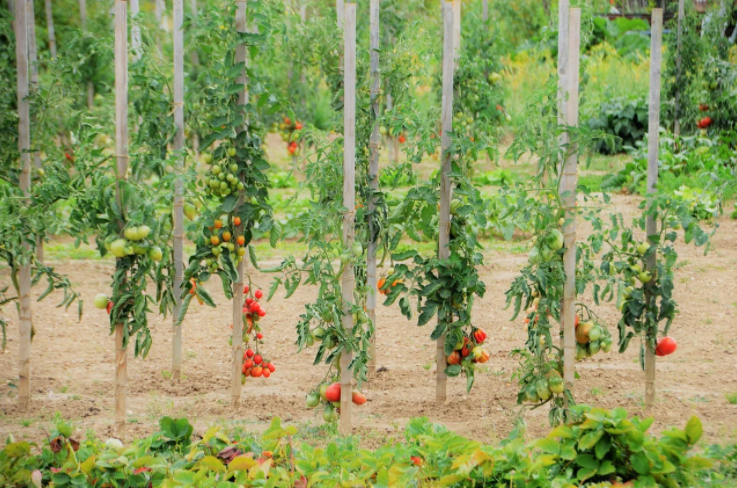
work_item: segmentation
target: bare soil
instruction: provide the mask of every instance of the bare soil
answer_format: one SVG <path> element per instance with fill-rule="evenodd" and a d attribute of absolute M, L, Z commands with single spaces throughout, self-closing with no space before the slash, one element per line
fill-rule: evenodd
<path fill-rule="evenodd" d="M 250 379 L 244 388 L 241 407 L 230 406 L 230 353 L 228 341 L 231 310 L 217 282 L 208 287 L 221 307 L 214 309 L 194 304 L 183 326 L 184 379 L 177 383 L 171 381 L 171 318 L 150 317 L 154 345 L 147 360 L 129 358 L 128 438 L 154 433 L 161 415 L 187 416 L 200 431 L 214 422 L 227 423 L 255 432 L 263 430 L 273 416 L 304 426 L 322 425 L 319 411 L 304 408 L 304 395 L 324 377 L 325 366 L 312 367 L 313 351 L 296 352 L 294 327 L 305 304 L 314 297 L 315 289 L 303 286 L 287 301 L 281 293 L 266 305 L 265 350 L 278 369 L 269 379 Z M 516 404 L 517 387 L 510 378 L 517 365 L 509 353 L 524 344 L 525 332 L 521 321 L 510 322 L 511 312 L 504 309 L 504 292 L 526 259 L 525 255 L 489 251 L 481 274 L 488 287 L 487 295 L 474 306 L 476 324 L 487 330 L 492 358 L 478 373 L 474 389 L 466 395 L 464 378 L 449 379 L 447 402 L 435 405 L 435 344 L 429 340 L 431 329 L 408 322 L 396 308 L 378 308 L 378 365 L 386 369 L 362 388 L 370 401 L 354 410 L 354 428 L 368 447 L 399 434 L 411 417 L 425 416 L 465 436 L 490 443 L 508 434 L 518 416 L 523 417 L 532 436 L 547 432 L 547 409 L 523 410 Z M 85 314 L 80 323 L 74 311 L 54 308 L 56 297 L 34 306 L 33 317 L 36 333 L 32 348 L 32 406 L 27 412 L 18 411 L 16 390 L 8 385 L 17 381 L 18 349 L 17 316 L 12 305 L 1 311 L 10 322 L 8 349 L 0 358 L 0 439 L 11 432 L 18 438 L 41 440 L 57 415 L 74 420 L 80 436 L 89 429 L 102 437 L 112 435 L 114 408 L 114 344 L 105 312 L 91 306 L 95 294 L 109 290 L 113 261 L 70 261 L 54 263 L 59 272 L 66 273 L 85 300 Z M 703 256 L 703 249 L 680 243 L 678 247 L 683 266 L 676 273 L 676 294 L 680 312 L 671 332 L 680 345 L 674 355 L 658 360 L 654 432 L 684 424 L 691 415 L 698 415 L 704 424 L 706 442 L 735 442 L 737 438 L 737 405 L 730 404 L 726 394 L 737 394 L 737 339 L 736 302 L 737 224 L 723 217 L 708 256 Z M 637 346 L 624 353 L 600 354 L 577 364 L 576 400 L 607 408 L 619 406 L 641 416 L 644 380 L 637 358 Z M 618 315 L 613 304 L 604 304 L 598 309 L 615 336 Z M 621 211 L 632 215 L 639 199 L 621 195 L 614 200 Z M 266 289 L 271 277 L 254 271 L 251 279 Z M 9 284 L 7 269 L 0 271 L 0 285 Z"/>

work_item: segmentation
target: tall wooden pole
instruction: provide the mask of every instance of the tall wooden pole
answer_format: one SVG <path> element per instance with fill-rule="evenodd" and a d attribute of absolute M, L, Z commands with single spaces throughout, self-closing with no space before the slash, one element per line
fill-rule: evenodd
<path fill-rule="evenodd" d="M 243 342 L 242 338 L 243 332 L 243 293 L 244 259 L 237 266 L 237 279 L 233 286 L 233 305 L 232 314 L 233 326 L 232 347 L 231 402 L 235 407 L 240 404 L 242 386 L 241 382 L 243 354 Z M 241 43 L 236 48 L 236 64 L 242 65 L 243 71 L 237 82 L 244 85 L 244 89 L 239 94 L 238 105 L 244 107 L 248 102 L 249 94 L 247 85 L 248 81 L 246 73 L 247 63 L 247 47 L 245 43 Z M 247 0 L 240 0 L 236 2 L 237 7 L 236 14 L 236 30 L 242 33 L 247 32 L 247 21 L 246 16 Z M 244 192 L 240 191 L 236 211 L 242 207 L 244 200 Z M 241 235 L 244 223 L 236 228 L 236 235 Z M 246 130 L 243 126 L 239 131 Z"/>
<path fill-rule="evenodd" d="M 558 125 L 564 125 L 566 120 L 565 115 L 566 106 L 565 101 L 565 94 L 567 83 L 566 78 L 568 66 L 568 52 L 569 16 L 570 0 L 559 0 L 558 45 L 557 63 L 558 69 Z"/>
<path fill-rule="evenodd" d="M 38 88 L 38 57 L 37 42 L 35 24 L 35 8 L 33 0 L 25 0 L 26 8 L 26 15 L 28 43 L 28 52 L 30 75 L 30 84 L 34 91 Z M 36 240 L 36 257 L 39 262 L 43 262 L 44 257 L 43 246 L 43 238 L 39 235 Z M 39 150 L 33 151 L 33 164 L 34 168 L 38 169 L 42 166 Z M 31 113 L 31 123 L 36 124 L 36 115 Z M 39 142 L 35 141 L 34 146 Z"/>
<path fill-rule="evenodd" d="M 488 20 L 488 0 L 482 0 L 482 18 L 483 22 L 487 22 Z"/>
<path fill-rule="evenodd" d="M 454 45 L 454 11 L 453 2 L 445 1 L 443 5 L 444 34 L 443 57 L 442 110 L 441 114 L 442 132 L 441 144 L 443 161 L 441 171 L 439 229 L 439 259 L 448 259 L 450 255 L 449 245 L 450 231 L 450 202 L 452 195 L 452 189 L 450 176 L 452 156 L 449 152 L 451 141 L 453 110 Z M 436 401 L 441 404 L 446 398 L 446 388 L 447 378 L 445 372 L 447 364 L 445 352 L 445 345 L 446 337 L 444 333 L 437 341 L 437 356 Z"/>
<path fill-rule="evenodd" d="M 57 55 L 57 50 L 55 32 L 53 17 L 52 2 L 51 0 L 45 0 L 45 10 L 46 16 L 49 46 L 51 58 L 55 60 Z"/>
<path fill-rule="evenodd" d="M 345 3 L 344 32 L 344 163 L 343 205 L 347 210 L 343 216 L 343 241 L 346 249 L 350 249 L 355 237 L 354 223 L 356 202 L 355 189 L 356 132 L 356 3 Z M 341 377 L 340 422 L 339 426 L 341 434 L 350 435 L 352 427 L 351 411 L 352 403 L 352 371 L 348 368 L 353 356 L 350 350 L 343 350 L 340 361 Z M 342 296 L 344 308 L 343 326 L 350 337 L 354 326 L 351 309 L 354 301 L 355 278 L 353 265 L 350 261 L 345 267 L 342 277 Z"/>
<path fill-rule="evenodd" d="M 681 67 L 682 61 L 682 45 L 683 25 L 685 14 L 685 0 L 679 0 L 678 9 L 677 43 L 676 56 L 676 81 L 677 79 L 674 106 L 674 133 L 676 136 L 680 135 L 680 99 L 681 95 L 680 80 L 682 71 Z"/>
<path fill-rule="evenodd" d="M 192 15 L 195 22 L 196 22 L 198 15 L 198 9 L 197 0 L 191 0 L 191 5 Z M 192 61 L 195 66 L 199 65 L 199 58 L 196 49 L 192 49 Z M 197 136 L 195 134 L 195 141 Z M 197 153 L 196 147 L 195 152 Z"/>
<path fill-rule="evenodd" d="M 28 95 L 29 89 L 28 45 L 27 22 L 27 9 L 24 0 L 15 0 L 15 19 L 17 82 L 18 130 L 19 135 L 18 140 L 21 166 L 20 181 L 20 188 L 25 196 L 29 196 L 31 184 L 30 124 Z M 32 327 L 30 290 L 31 286 L 31 272 L 30 263 L 21 266 L 19 270 L 19 360 L 19 406 L 20 410 L 26 410 L 30 402 L 30 366 L 31 332 Z M 23 245 L 27 252 L 30 248 L 28 243 L 24 241 Z"/>
<path fill-rule="evenodd" d="M 118 180 L 126 180 L 128 165 L 128 61 L 127 2 L 123 0 L 115 0 L 115 88 L 116 112 L 115 110 L 117 174 Z M 115 432 L 118 437 L 123 438 L 126 432 L 127 371 L 127 350 L 123 347 L 124 329 L 124 324 L 120 323 L 115 326 L 116 369 L 115 374 Z M 122 191 L 119 184 L 116 187 L 118 205 L 122 207 Z M 125 222 L 120 222 L 121 231 Z"/>
<path fill-rule="evenodd" d="M 183 181 L 179 175 L 175 181 L 173 209 L 174 237 L 173 244 L 175 272 L 173 281 L 174 293 L 173 326 L 173 351 L 172 378 L 176 380 L 181 380 L 182 348 L 182 325 L 176 325 L 180 316 L 183 273 L 183 261 L 184 219 L 183 210 L 184 202 Z M 174 142 L 174 150 L 181 153 L 184 148 L 184 127 L 183 108 L 184 104 L 183 43 L 183 0 L 173 0 L 173 12 L 174 28 L 173 32 L 174 98 L 174 120 L 176 127 L 176 132 Z M 178 161 L 179 170 L 184 171 L 184 155 L 180 153 Z"/>
<path fill-rule="evenodd" d="M 86 0 L 78 0 L 79 7 L 80 13 L 80 22 L 82 30 L 86 30 L 87 24 L 87 19 Z M 94 105 L 94 85 L 92 81 L 88 79 L 87 86 L 87 103 L 88 109 L 92 109 Z"/>
<path fill-rule="evenodd" d="M 659 151 L 660 104 L 661 84 L 662 41 L 663 27 L 663 9 L 652 9 L 651 36 L 651 55 L 649 109 L 647 189 L 648 194 L 654 193 L 658 179 Z M 655 399 L 656 356 L 647 343 L 645 349 L 645 407 L 648 411 L 652 409 Z M 656 235 L 658 231 L 657 220 L 649 215 L 646 222 L 646 232 L 647 236 Z M 645 268 L 654 275 L 656 274 L 656 257 L 655 253 L 645 262 Z M 646 293 L 646 301 L 653 299 L 650 293 Z"/>
<path fill-rule="evenodd" d="M 380 109 L 379 98 L 381 83 L 379 68 L 380 31 L 380 0 L 370 0 L 370 45 L 371 101 L 374 118 L 374 123 L 369 145 L 371 151 L 369 169 L 369 178 L 372 190 L 378 190 L 379 153 L 380 145 L 380 136 L 378 119 L 380 115 Z M 378 232 L 373 228 L 377 225 L 373 213 L 376 208 L 375 198 L 371 198 L 368 204 L 369 216 L 368 220 L 369 236 L 367 260 L 367 286 L 371 291 L 367 298 L 367 312 L 370 323 L 373 328 L 373 333 L 369 355 L 368 370 L 370 375 L 375 374 L 377 361 L 376 341 L 377 337 L 376 309 L 377 299 L 377 260 L 376 256 Z"/>
<path fill-rule="evenodd" d="M 566 215 L 566 221 L 571 221 L 563 227 L 565 249 L 563 259 L 566 278 L 562 303 L 561 324 L 563 331 L 563 359 L 564 379 L 569 389 L 573 388 L 575 369 L 575 353 L 576 349 L 575 334 L 576 263 L 576 199 L 578 154 L 576 145 L 571 145 L 570 133 L 566 133 L 563 137 L 564 144 L 568 145 L 568 151 L 562 170 L 559 187 L 559 191 Z M 579 57 L 581 12 L 580 8 L 569 8 L 567 70 L 565 97 L 565 126 L 577 127 L 579 116 Z"/>
<path fill-rule="evenodd" d="M 336 4 L 337 22 L 339 28 L 342 29 L 344 28 L 345 6 L 345 0 L 336 0 Z"/>

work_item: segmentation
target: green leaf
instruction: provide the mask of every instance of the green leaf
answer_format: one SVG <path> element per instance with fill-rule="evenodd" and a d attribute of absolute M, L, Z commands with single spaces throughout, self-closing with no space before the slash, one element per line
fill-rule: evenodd
<path fill-rule="evenodd" d="M 587 450 L 593 447 L 601 439 L 605 432 L 601 430 L 596 431 L 590 432 L 584 435 L 580 438 L 578 443 L 579 449 L 583 450 Z"/>
<path fill-rule="evenodd" d="M 456 377 L 461 374 L 462 368 L 460 364 L 455 364 L 457 365 L 449 365 L 445 370 L 445 374 L 449 377 Z"/>
<path fill-rule="evenodd" d="M 561 451 L 561 447 L 558 441 L 552 438 L 548 437 L 548 438 L 539 439 L 535 445 L 536 447 L 544 452 L 555 455 L 559 455 Z"/>
<path fill-rule="evenodd" d="M 616 469 L 610 460 L 606 460 L 601 463 L 601 464 L 597 471 L 597 475 L 603 476 L 608 475 L 613 473 L 617 470 Z"/>
<path fill-rule="evenodd" d="M 578 465 L 588 469 L 594 470 L 594 471 L 598 469 L 599 465 L 599 461 L 595 459 L 592 455 L 586 454 L 581 454 L 576 457 L 576 462 Z"/>
<path fill-rule="evenodd" d="M 601 460 L 609 451 L 612 445 L 611 438 L 608 436 L 603 437 L 596 443 L 595 450 L 596 457 Z"/>
<path fill-rule="evenodd" d="M 690 445 L 693 445 L 699 441 L 703 434 L 703 427 L 701 422 L 698 417 L 692 416 L 687 423 L 685 430 Z"/>
<path fill-rule="evenodd" d="M 644 452 L 640 452 L 633 454 L 630 458 L 631 463 L 636 472 L 642 475 L 650 474 L 650 464 L 648 459 Z"/>

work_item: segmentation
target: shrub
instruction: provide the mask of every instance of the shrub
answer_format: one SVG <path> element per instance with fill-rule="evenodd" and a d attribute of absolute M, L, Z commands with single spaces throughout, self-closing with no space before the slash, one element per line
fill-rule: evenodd
<path fill-rule="evenodd" d="M 629 99 L 623 97 L 613 99 L 607 102 L 602 103 L 598 116 L 590 118 L 587 123 L 588 127 L 593 130 L 600 130 L 615 137 L 614 141 L 604 139 L 597 142 L 595 148 L 599 152 L 605 154 L 611 154 L 622 152 L 625 147 L 635 147 L 636 143 L 643 139 L 648 125 L 648 105 L 645 98 Z"/>

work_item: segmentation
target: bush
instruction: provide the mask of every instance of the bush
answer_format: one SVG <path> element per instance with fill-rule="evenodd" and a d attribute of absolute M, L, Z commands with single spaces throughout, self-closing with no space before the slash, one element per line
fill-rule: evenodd
<path fill-rule="evenodd" d="M 633 99 L 622 98 L 616 98 L 602 104 L 599 115 L 588 120 L 587 124 L 590 129 L 603 131 L 615 137 L 613 144 L 610 140 L 603 139 L 596 143 L 595 149 L 599 152 L 605 154 L 613 154 L 622 152 L 625 147 L 635 147 L 636 143 L 643 139 L 648 125 L 648 105 L 645 98 Z"/>
<path fill-rule="evenodd" d="M 634 486 L 697 486 L 713 479 L 723 482 L 735 478 L 733 463 L 721 461 L 715 469 L 709 460 L 689 453 L 702 435 L 702 425 L 696 417 L 690 418 L 684 430 L 668 429 L 660 438 L 647 434 L 653 419 L 628 418 L 624 409 L 607 410 L 577 405 L 572 411 L 577 421 L 554 429 L 546 438 L 526 443 L 517 428 L 498 447 L 470 441 L 424 419 L 413 419 L 408 424 L 403 442 L 390 442 L 373 451 L 360 449 L 355 438 L 338 438 L 321 448 L 304 443 L 298 446 L 294 438 L 298 433 L 294 426 L 283 427 L 277 417 L 258 441 L 248 436 L 228 436 L 220 427 L 211 427 L 199 440 L 191 439 L 192 429 L 187 420 L 162 420 L 162 432 L 124 447 L 114 439 L 104 443 L 92 437 L 79 444 L 71 438 L 72 428 L 63 422 L 51 432 L 50 442 L 41 448 L 29 443 L 10 439 L 0 454 L 0 485 L 7 487 L 30 486 L 33 477 L 42 477 L 37 486 L 53 483 L 56 487 L 83 486 L 198 486 L 202 487 L 269 486 L 454 486 L 569 487 L 620 481 L 634 481 Z M 708 451 L 716 456 L 734 456 L 734 449 L 715 446 Z"/>

